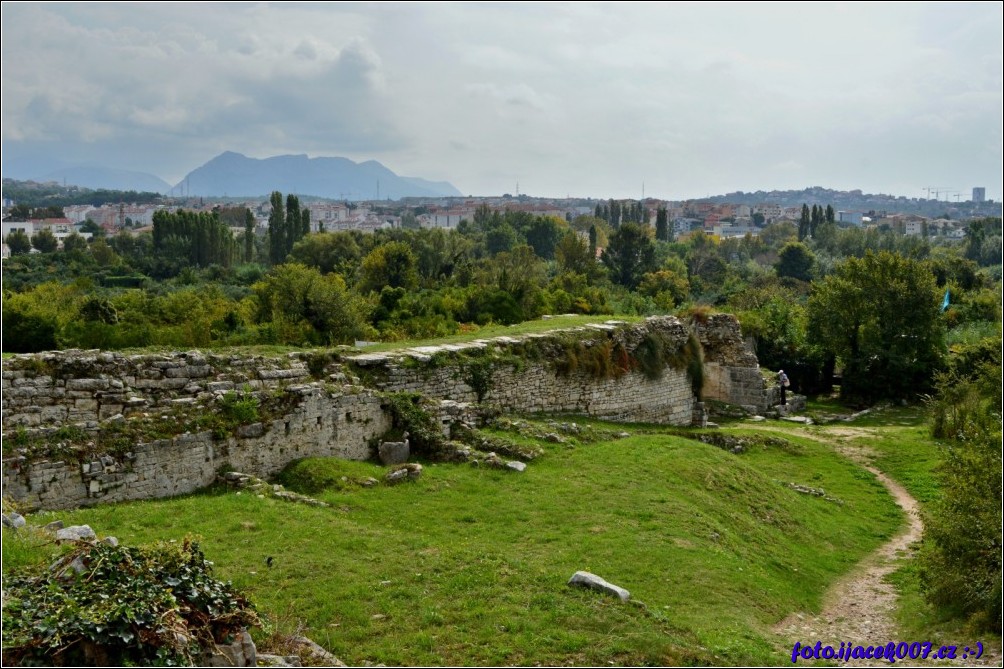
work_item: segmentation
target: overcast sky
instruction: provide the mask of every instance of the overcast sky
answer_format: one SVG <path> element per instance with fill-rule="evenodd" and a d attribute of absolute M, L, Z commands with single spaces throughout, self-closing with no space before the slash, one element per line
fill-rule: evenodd
<path fill-rule="evenodd" d="M 988 198 L 1002 198 L 1002 3 L 907 3 L 731 4 L 187 4 L 2 4 L 2 175 L 22 177 L 71 164 L 93 164 L 152 173 L 172 183 L 226 149 L 259 158 L 288 153 L 378 160 L 399 174 L 450 181 L 466 194 L 516 192 L 545 196 L 640 197 L 684 198 L 731 192 L 822 186 L 921 197 L 926 186 L 959 189 L 967 200 L 973 186 L 986 186 Z"/>

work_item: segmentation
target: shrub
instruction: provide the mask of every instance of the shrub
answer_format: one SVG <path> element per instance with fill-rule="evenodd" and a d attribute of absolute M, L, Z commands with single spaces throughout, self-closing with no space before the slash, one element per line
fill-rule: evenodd
<path fill-rule="evenodd" d="M 195 542 L 186 539 L 181 545 L 162 543 L 144 549 L 88 543 L 64 556 L 54 567 L 36 576 L 11 576 L 4 578 L 7 598 L 3 611 L 3 659 L 5 666 L 38 664 L 48 665 L 56 661 L 65 666 L 104 665 L 108 666 L 198 664 L 202 652 L 228 640 L 244 627 L 261 625 L 252 604 L 229 585 L 212 578 L 210 563 Z"/>
<path fill-rule="evenodd" d="M 919 563 L 922 585 L 927 598 L 935 605 L 952 613 L 972 616 L 980 626 L 999 629 L 1001 622 L 1002 514 L 1001 510 L 1002 482 L 1001 425 L 1001 368 L 988 363 L 977 377 L 961 377 L 948 373 L 938 377 L 938 395 L 929 402 L 933 418 L 932 432 L 935 437 L 946 439 L 940 472 L 942 496 L 931 507 L 925 521 L 926 529 Z"/>
<path fill-rule="evenodd" d="M 442 451 L 446 444 L 446 440 L 441 430 L 434 420 L 423 408 L 421 395 L 413 393 L 390 393 L 385 396 L 385 407 L 390 410 L 394 429 L 409 432 L 410 451 L 414 454 L 423 455 L 427 457 L 437 457 Z"/>
<path fill-rule="evenodd" d="M 258 421 L 259 415 L 259 401 L 253 394 L 238 393 L 234 391 L 227 391 L 220 400 L 220 410 L 224 418 L 237 424 L 248 424 Z"/>

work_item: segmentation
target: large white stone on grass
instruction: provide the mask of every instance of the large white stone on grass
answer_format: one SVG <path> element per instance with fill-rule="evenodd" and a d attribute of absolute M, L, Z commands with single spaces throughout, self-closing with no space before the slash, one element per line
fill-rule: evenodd
<path fill-rule="evenodd" d="M 615 595 L 623 601 L 629 600 L 631 595 L 629 591 L 616 585 L 612 584 L 600 577 L 589 572 L 583 571 L 577 571 L 568 582 L 568 585 L 575 586 L 585 587 L 609 594 Z"/>

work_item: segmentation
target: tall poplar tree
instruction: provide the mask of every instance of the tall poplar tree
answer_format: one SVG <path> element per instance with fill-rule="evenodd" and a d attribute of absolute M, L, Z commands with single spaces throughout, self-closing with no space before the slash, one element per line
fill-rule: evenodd
<path fill-rule="evenodd" d="M 286 254 L 285 210 L 283 206 L 283 198 L 281 192 L 275 190 L 270 196 L 271 211 L 268 224 L 269 252 L 270 260 L 273 265 L 282 264 Z"/>
<path fill-rule="evenodd" d="M 666 207 L 660 207 L 657 209 L 656 224 L 656 239 L 660 241 L 671 241 L 669 224 L 668 223 L 668 213 Z"/>
<path fill-rule="evenodd" d="M 253 259 L 254 243 L 254 225 L 255 221 L 254 216 L 250 209 L 245 209 L 244 232 L 245 230 L 244 241 L 244 261 L 249 264 Z"/>

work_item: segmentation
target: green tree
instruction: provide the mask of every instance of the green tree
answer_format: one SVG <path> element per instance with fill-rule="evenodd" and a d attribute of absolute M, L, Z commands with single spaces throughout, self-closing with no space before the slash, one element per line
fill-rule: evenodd
<path fill-rule="evenodd" d="M 530 245 L 537 256 L 545 260 L 552 260 L 555 256 L 555 249 L 562 232 L 562 228 L 552 217 L 537 216 L 530 224 L 525 232 L 526 241 Z"/>
<path fill-rule="evenodd" d="M 611 237 L 609 244 L 602 254 L 601 260 L 609 268 L 612 281 L 633 290 L 639 283 L 645 273 L 653 271 L 656 267 L 654 247 L 643 226 L 633 223 L 625 223 L 618 228 Z"/>
<path fill-rule="evenodd" d="M 104 228 L 93 220 L 88 218 L 84 222 L 80 227 L 80 231 L 86 233 L 88 232 L 92 234 L 92 237 L 102 237 L 106 235 L 106 232 Z"/>
<path fill-rule="evenodd" d="M 419 229 L 421 226 L 413 210 L 410 209 L 401 214 L 401 227 L 404 229 Z"/>
<path fill-rule="evenodd" d="M 613 228 L 616 229 L 621 225 L 622 219 L 622 209 L 621 204 L 619 201 L 611 199 L 609 202 L 609 217 L 608 221 Z"/>
<path fill-rule="evenodd" d="M 21 230 L 15 230 L 7 236 L 5 241 L 10 249 L 12 254 L 17 255 L 29 253 L 32 247 L 31 241 L 26 233 Z"/>
<path fill-rule="evenodd" d="M 656 222 L 656 239 L 659 241 L 663 241 L 667 242 L 671 241 L 671 229 L 669 225 L 667 208 L 661 206 L 657 209 Z"/>
<path fill-rule="evenodd" d="M 63 240 L 63 251 L 66 253 L 70 253 L 81 252 L 87 249 L 87 242 L 85 238 L 76 232 L 73 232 Z"/>
<path fill-rule="evenodd" d="M 36 249 L 42 253 L 54 253 L 58 247 L 58 241 L 49 227 L 45 227 L 31 236 L 31 245 Z"/>
<path fill-rule="evenodd" d="M 255 219 L 253 214 L 250 209 L 245 209 L 244 220 L 244 263 L 251 263 L 254 257 Z"/>
<path fill-rule="evenodd" d="M 499 253 L 509 251 L 515 247 L 519 241 L 519 236 L 509 223 L 503 222 L 489 229 L 485 236 L 485 241 L 487 250 L 490 255 L 495 255 Z"/>
<path fill-rule="evenodd" d="M 810 340 L 837 357 L 843 366 L 841 393 L 843 397 L 869 400 L 908 397 L 929 390 L 932 376 L 939 363 L 943 347 L 944 329 L 939 310 L 940 300 L 932 273 L 926 263 L 885 252 L 869 253 L 862 259 L 849 258 L 837 266 L 833 274 L 815 284 L 808 303 Z"/>
<path fill-rule="evenodd" d="M 690 288 L 685 265 L 677 257 L 674 269 L 663 269 L 644 274 L 642 280 L 637 289 L 639 293 L 651 297 L 659 307 L 665 310 L 669 310 L 685 302 L 689 295 Z"/>
<path fill-rule="evenodd" d="M 104 238 L 93 239 L 90 247 L 91 253 L 97 263 L 103 267 L 109 267 L 118 263 L 120 259 L 119 257 Z"/>
<path fill-rule="evenodd" d="M 30 220 L 32 212 L 31 208 L 27 204 L 19 203 L 10 208 L 4 220 L 16 222 L 22 222 Z"/>
<path fill-rule="evenodd" d="M 595 253 L 590 251 L 589 246 L 578 233 L 571 231 L 566 231 L 557 244 L 555 255 L 559 269 L 564 272 L 570 272 L 587 276 L 595 275 Z"/>
<path fill-rule="evenodd" d="M 366 335 L 365 308 L 362 302 L 348 291 L 342 278 L 335 274 L 321 275 L 318 270 L 294 263 L 275 266 L 262 281 L 255 284 L 253 288 L 258 305 L 258 320 L 272 323 L 280 343 L 299 345 L 306 340 L 316 344 L 331 344 L 350 343 L 357 337 Z"/>
<path fill-rule="evenodd" d="M 804 244 L 800 242 L 788 242 L 780 251 L 778 260 L 775 264 L 775 269 L 779 277 L 791 277 L 807 282 L 812 280 L 812 270 L 815 263 L 815 257 L 811 250 Z"/>
<path fill-rule="evenodd" d="M 271 210 L 268 221 L 269 259 L 273 265 L 283 264 L 286 254 L 286 219 L 282 193 L 274 190 L 270 197 Z"/>
<path fill-rule="evenodd" d="M 798 226 L 798 240 L 801 241 L 810 235 L 811 215 L 807 204 L 803 203 Z"/>
<path fill-rule="evenodd" d="M 285 249 L 283 255 L 283 259 L 291 252 L 294 244 L 304 235 L 302 222 L 303 223 L 299 200 L 297 196 L 289 194 L 286 199 L 286 207 L 284 233 Z"/>
<path fill-rule="evenodd" d="M 309 236 L 298 241 L 294 246 L 291 256 L 294 261 L 319 269 L 323 273 L 335 272 L 347 276 L 353 274 L 363 256 L 363 252 L 357 239 L 360 235 L 357 231 L 333 232 L 326 232 Z"/>
<path fill-rule="evenodd" d="M 418 285 L 417 260 L 409 245 L 403 242 L 389 242 L 378 247 L 369 253 L 362 261 L 360 269 L 360 288 L 362 292 L 375 291 L 379 292 L 385 285 L 394 288 L 400 287 L 410 291 Z"/>

